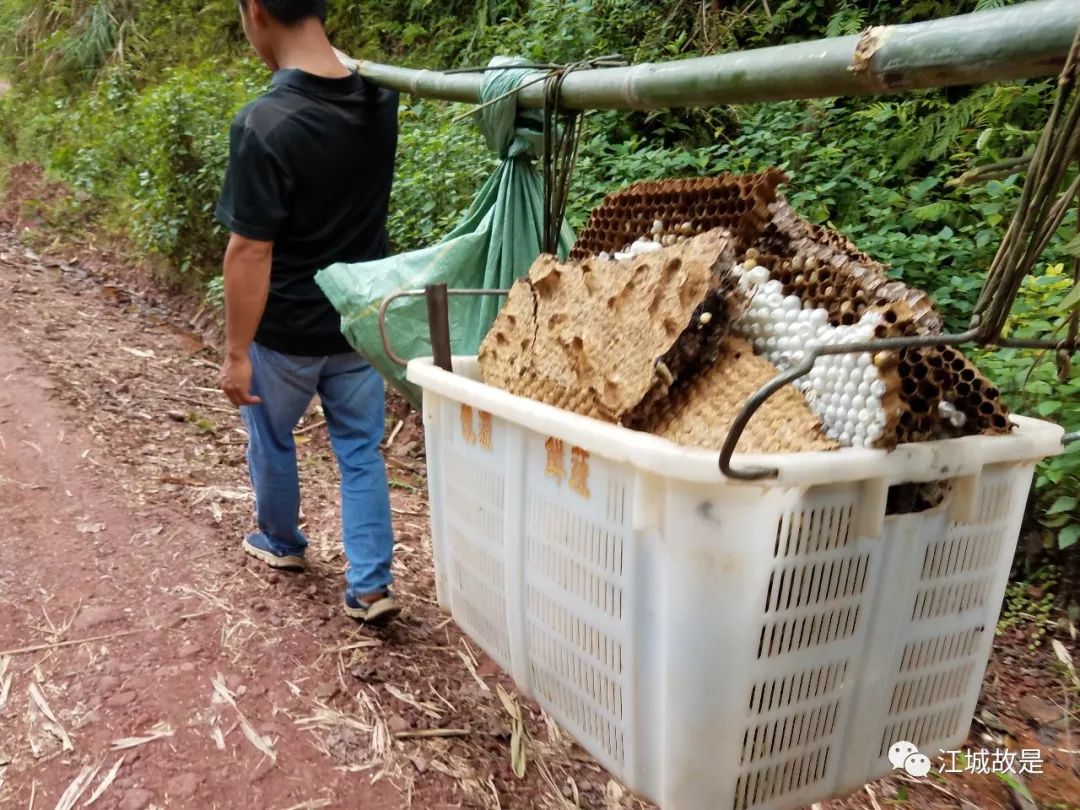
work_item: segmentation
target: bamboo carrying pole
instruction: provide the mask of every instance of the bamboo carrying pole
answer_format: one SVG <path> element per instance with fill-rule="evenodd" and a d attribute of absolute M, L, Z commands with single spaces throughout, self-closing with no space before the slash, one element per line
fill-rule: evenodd
<path fill-rule="evenodd" d="M 585 71 L 567 76 L 562 86 L 560 104 L 563 109 L 654 109 L 869 94 L 1050 75 L 1060 71 L 1080 21 L 1080 0 L 1035 0 L 1014 6 L 905 25 L 874 27 L 861 34 L 669 62 Z M 367 61 L 356 61 L 358 71 L 376 83 L 415 95 L 464 102 L 477 102 L 482 75 L 406 69 Z M 523 88 L 518 98 L 521 106 L 539 108 L 545 103 L 542 83 Z"/>

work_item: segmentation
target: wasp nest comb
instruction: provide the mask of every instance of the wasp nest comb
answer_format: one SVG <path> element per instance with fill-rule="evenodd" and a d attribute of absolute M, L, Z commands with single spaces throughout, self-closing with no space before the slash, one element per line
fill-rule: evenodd
<path fill-rule="evenodd" d="M 726 336 L 745 305 L 735 274 L 730 234 L 717 230 L 666 247 L 659 245 L 619 262 L 592 258 L 564 264 L 549 256 L 540 257 L 525 277 L 514 285 L 506 305 L 481 346 L 479 360 L 484 381 L 511 392 L 582 414 L 706 447 L 719 447 L 744 400 L 777 371 L 767 360 L 753 357 L 749 345 Z M 818 420 L 795 390 L 789 388 L 765 408 L 762 432 L 755 428 L 739 448 L 745 451 L 816 449 L 836 445 L 824 439 Z M 791 425 L 786 429 L 764 428 L 766 420 L 778 420 Z"/>

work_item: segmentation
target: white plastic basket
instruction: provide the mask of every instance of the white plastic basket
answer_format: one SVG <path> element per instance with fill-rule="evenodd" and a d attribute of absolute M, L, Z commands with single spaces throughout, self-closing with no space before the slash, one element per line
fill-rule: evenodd
<path fill-rule="evenodd" d="M 458 358 L 452 375 L 421 359 L 409 363 L 408 378 L 423 388 L 438 598 L 465 631 L 598 760 L 632 789 L 670 810 L 783 810 L 847 792 L 891 770 L 886 751 L 894 741 L 908 740 L 930 755 L 963 742 L 977 701 L 1035 464 L 1060 450 L 1061 429 L 1054 425 L 1018 416 L 1014 434 L 905 445 L 892 452 L 859 449 L 762 457 L 736 456 L 732 465 L 766 463 L 781 470 L 775 479 L 752 483 L 727 480 L 718 471 L 717 455 L 568 413 L 481 384 L 475 358 Z M 885 516 L 888 488 L 896 483 L 949 480 L 946 502 L 922 513 Z"/>

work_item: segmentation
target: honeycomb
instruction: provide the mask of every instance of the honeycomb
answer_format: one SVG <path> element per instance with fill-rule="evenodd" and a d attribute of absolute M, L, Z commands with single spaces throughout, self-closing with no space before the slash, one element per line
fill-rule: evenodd
<path fill-rule="evenodd" d="M 736 417 L 749 397 L 778 373 L 777 368 L 763 358 L 755 355 L 749 342 L 730 336 L 722 341 L 717 359 L 711 366 L 674 388 L 664 409 L 657 411 L 652 421 L 642 425 L 642 429 L 683 444 L 716 450 L 722 446 Z M 822 422 L 811 410 L 805 399 L 794 386 L 784 387 L 764 403 L 744 430 L 737 447 L 739 453 L 779 453 L 834 449 L 840 445 L 823 435 Z"/>
<path fill-rule="evenodd" d="M 734 317 L 735 286 L 728 270 L 734 262 L 730 235 L 717 229 L 679 244 L 621 262 L 606 262 L 594 259 L 562 264 L 551 256 L 541 256 L 511 290 L 506 304 L 480 347 L 479 360 L 484 382 L 523 396 L 615 423 L 630 414 L 634 420 L 646 420 L 655 403 L 662 402 L 673 383 L 714 360 L 720 340 Z"/>
<path fill-rule="evenodd" d="M 906 337 L 942 333 L 942 321 L 934 303 L 925 292 L 888 279 L 883 266 L 861 252 L 843 235 L 803 220 L 782 197 L 770 204 L 772 217 L 755 246 L 747 251 L 745 263 L 766 268 L 768 283 L 779 284 L 780 295 L 798 300 L 802 308 L 820 312 L 834 331 L 858 327 L 851 339 Z M 877 353 L 872 360 L 890 394 L 899 386 L 898 395 L 880 403 L 885 415 L 884 427 L 866 445 L 890 448 L 902 443 L 983 433 L 1004 433 L 1012 428 L 999 393 L 958 350 L 942 346 Z M 852 403 L 836 399 L 835 390 L 828 404 L 822 401 L 822 385 L 833 379 L 839 365 L 850 362 L 833 356 L 819 359 L 804 388 L 825 420 L 827 430 L 854 422 L 849 409 L 859 394 L 852 394 Z M 835 431 L 842 443 L 859 443 L 851 432 L 842 427 Z M 781 354 L 773 360 L 783 367 L 802 357 L 785 357 Z M 767 353 L 784 348 L 756 345 Z M 865 362 L 868 354 L 855 355 L 855 363 Z M 830 342 L 824 333 L 814 338 Z"/>
<path fill-rule="evenodd" d="M 565 264 L 541 257 L 526 280 L 515 285 L 507 305 L 481 348 L 481 366 L 487 382 L 564 408 L 702 446 L 717 446 L 747 395 L 740 386 L 747 380 L 765 381 L 764 371 L 786 370 L 805 359 L 807 345 L 942 333 L 942 317 L 926 292 L 889 279 L 883 267 L 841 234 L 802 219 L 776 189 L 788 178 L 776 168 L 759 174 L 641 182 L 608 196 L 592 214 Z M 998 390 L 955 348 L 934 347 L 820 356 L 810 373 L 776 395 L 801 440 L 768 422 L 769 404 L 755 415 L 739 450 L 812 449 L 841 445 L 891 448 L 901 443 L 1012 429 Z M 702 233 L 725 245 L 702 256 Z M 803 411 L 791 410 L 791 398 L 800 392 Z M 760 421 L 769 426 L 762 435 L 753 426 Z"/>
<path fill-rule="evenodd" d="M 788 178 L 779 169 L 770 169 L 755 175 L 723 175 L 712 177 L 641 182 L 610 195 L 594 210 L 569 255 L 571 261 L 618 252 L 642 236 L 655 235 L 665 247 L 691 236 L 719 228 L 731 232 L 736 251 L 741 253 L 755 242 L 771 217 L 769 206 L 776 198 L 776 188 Z"/>
<path fill-rule="evenodd" d="M 925 292 L 889 279 L 885 273 L 885 267 L 860 251 L 843 235 L 807 221 L 798 215 L 783 197 L 779 196 L 770 205 L 771 218 L 754 246 L 747 251 L 747 257 L 769 268 L 771 277 L 780 281 L 785 295 L 797 295 L 807 308 L 823 308 L 828 314 L 830 323 L 835 326 L 855 324 L 869 308 L 904 302 L 910 307 L 914 320 L 912 333 L 928 334 L 942 331 L 942 323 L 935 304 Z"/>

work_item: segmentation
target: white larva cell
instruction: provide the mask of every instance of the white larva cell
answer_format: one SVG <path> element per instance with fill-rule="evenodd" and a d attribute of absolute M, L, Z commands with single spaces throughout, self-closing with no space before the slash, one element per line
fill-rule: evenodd
<path fill-rule="evenodd" d="M 663 246 L 660 243 L 642 238 L 637 240 L 631 244 L 629 253 L 633 256 L 636 256 L 661 250 Z"/>
<path fill-rule="evenodd" d="M 827 311 L 822 308 L 804 307 L 796 295 L 783 295 L 783 284 L 770 277 L 768 269 L 750 260 L 734 268 L 740 285 L 750 299 L 747 310 L 736 325 L 737 332 L 750 341 L 755 350 L 783 370 L 802 363 L 813 347 L 850 343 L 871 338 L 879 316 L 867 316 L 856 325 L 835 327 L 829 324 Z M 886 388 L 868 352 L 820 356 L 807 374 L 793 383 L 803 392 L 812 411 L 821 418 L 826 434 L 845 445 L 864 446 L 872 444 L 871 436 L 881 432 L 886 419 L 880 402 Z"/>

